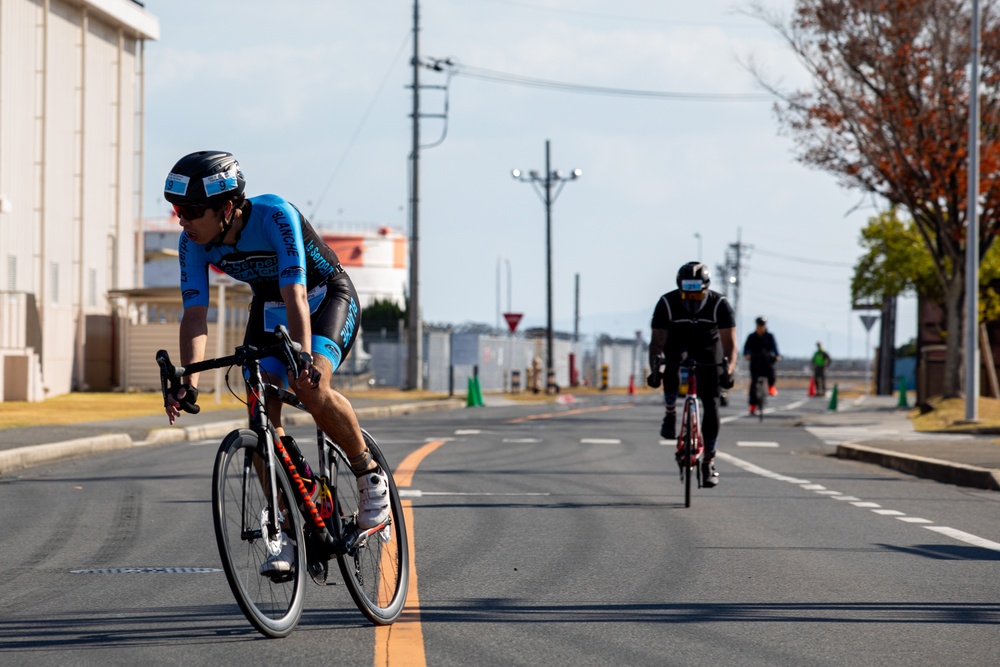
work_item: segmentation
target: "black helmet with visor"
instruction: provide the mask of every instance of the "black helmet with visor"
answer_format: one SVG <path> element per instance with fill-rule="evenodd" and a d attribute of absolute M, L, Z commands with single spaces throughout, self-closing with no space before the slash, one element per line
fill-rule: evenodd
<path fill-rule="evenodd" d="M 245 187 L 245 180 L 238 162 L 231 153 L 220 151 L 199 151 L 184 156 L 173 167 L 165 180 L 164 193 L 165 199 L 176 206 L 191 206 L 205 208 L 215 208 L 229 200 L 243 194 Z"/>
<path fill-rule="evenodd" d="M 167 175 L 164 188 L 164 198 L 173 205 L 178 218 L 193 220 L 201 217 L 208 208 L 217 209 L 227 202 L 243 195 L 245 188 L 245 178 L 236 159 L 231 153 L 222 151 L 198 151 L 185 156 L 178 161 Z M 234 222 L 235 211 L 223 223 L 223 230 L 216 240 L 224 238 Z"/>
<path fill-rule="evenodd" d="M 681 292 L 681 297 L 686 300 L 702 300 L 705 298 L 710 281 L 710 272 L 707 266 L 699 262 L 688 262 L 679 269 L 676 280 L 677 285 Z"/>

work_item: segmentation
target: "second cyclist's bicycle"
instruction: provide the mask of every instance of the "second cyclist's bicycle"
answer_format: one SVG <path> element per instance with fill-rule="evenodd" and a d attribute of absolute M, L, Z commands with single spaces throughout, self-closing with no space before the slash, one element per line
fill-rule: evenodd
<path fill-rule="evenodd" d="M 330 560 L 336 559 L 346 587 L 360 611 L 374 624 L 385 625 L 396 621 L 405 603 L 409 571 L 408 545 L 401 501 L 388 464 L 374 439 L 364 430 L 362 434 L 374 460 L 388 476 L 390 515 L 385 522 L 365 530 L 358 525 L 359 500 L 355 477 L 345 452 L 322 431 L 317 430 L 318 464 L 314 490 L 309 490 L 264 410 L 269 397 L 304 410 L 294 393 L 265 381 L 259 361 L 270 356 L 282 359 L 293 376 L 298 376 L 299 345 L 291 341 L 284 327 L 275 329 L 277 343 L 260 349 L 247 345 L 237 347 L 233 355 L 175 367 L 164 350 L 157 352 L 163 395 L 177 387 L 183 376 L 218 368 L 239 367 L 246 381 L 249 428 L 234 430 L 223 439 L 215 459 L 212 500 L 216 539 L 227 580 L 241 610 L 256 630 L 269 637 L 285 637 L 295 628 L 302 614 L 307 578 L 325 586 Z M 283 542 L 292 545 L 292 567 L 288 572 L 261 574 L 262 563 L 282 550 Z"/>
<path fill-rule="evenodd" d="M 759 418 L 759 421 L 763 421 L 764 417 L 765 405 L 769 395 L 768 378 L 764 375 L 760 375 L 753 379 L 750 386 L 750 391 L 749 404 L 754 407 L 755 411 Z"/>

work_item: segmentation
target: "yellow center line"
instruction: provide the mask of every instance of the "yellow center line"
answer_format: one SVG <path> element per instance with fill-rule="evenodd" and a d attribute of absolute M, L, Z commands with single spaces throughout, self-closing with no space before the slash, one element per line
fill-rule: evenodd
<path fill-rule="evenodd" d="M 422 630 L 415 560 L 414 515 L 411 500 L 401 500 L 407 538 L 409 574 L 406 603 L 400 616 L 391 626 L 376 626 L 374 661 L 375 667 L 426 667 L 426 660 Z M 426 444 L 405 457 L 394 472 L 394 479 L 398 488 L 409 487 L 418 466 L 425 458 L 445 443 L 443 439 Z"/>

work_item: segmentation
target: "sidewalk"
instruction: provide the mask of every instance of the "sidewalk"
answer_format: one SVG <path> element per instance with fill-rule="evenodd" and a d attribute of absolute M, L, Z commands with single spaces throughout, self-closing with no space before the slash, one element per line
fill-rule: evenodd
<path fill-rule="evenodd" d="M 183 414 L 173 427 L 169 425 L 164 413 L 107 421 L 84 422 L 68 425 L 40 426 L 0 429 L 0 476 L 25 468 L 58 460 L 133 447 L 222 437 L 234 429 L 247 427 L 246 409 L 239 408 L 214 411 L 203 411 L 196 415 Z M 351 402 L 360 421 L 426 411 L 453 409 L 465 406 L 465 401 L 458 399 L 432 399 L 409 402 L 387 399 L 352 397 Z M 284 424 L 291 426 L 313 423 L 310 414 L 287 409 L 283 415 Z"/>
<path fill-rule="evenodd" d="M 842 402 L 837 412 L 808 416 L 802 420 L 801 425 L 819 432 L 829 429 L 830 442 L 836 440 L 836 456 L 887 467 L 920 477 L 956 485 L 981 489 L 1000 490 L 1000 439 L 995 435 L 968 435 L 916 432 L 907 416 L 908 409 L 897 407 L 897 398 L 889 396 L 864 396 L 855 400 Z"/>

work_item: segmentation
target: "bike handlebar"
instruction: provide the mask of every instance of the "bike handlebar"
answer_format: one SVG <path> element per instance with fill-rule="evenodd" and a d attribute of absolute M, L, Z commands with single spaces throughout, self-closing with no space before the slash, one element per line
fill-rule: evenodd
<path fill-rule="evenodd" d="M 183 377 L 187 375 L 229 366 L 238 365 L 242 366 L 249 362 L 269 357 L 280 358 L 294 378 L 299 375 L 302 350 L 300 343 L 292 341 L 286 328 L 282 325 L 277 325 L 274 331 L 279 340 L 273 344 L 259 349 L 251 345 L 245 345 L 235 348 L 234 354 L 213 359 L 209 359 L 183 366 L 174 366 L 170 361 L 168 352 L 160 349 L 156 354 L 156 361 L 160 368 L 161 391 L 165 401 L 169 390 L 175 392 Z"/>

